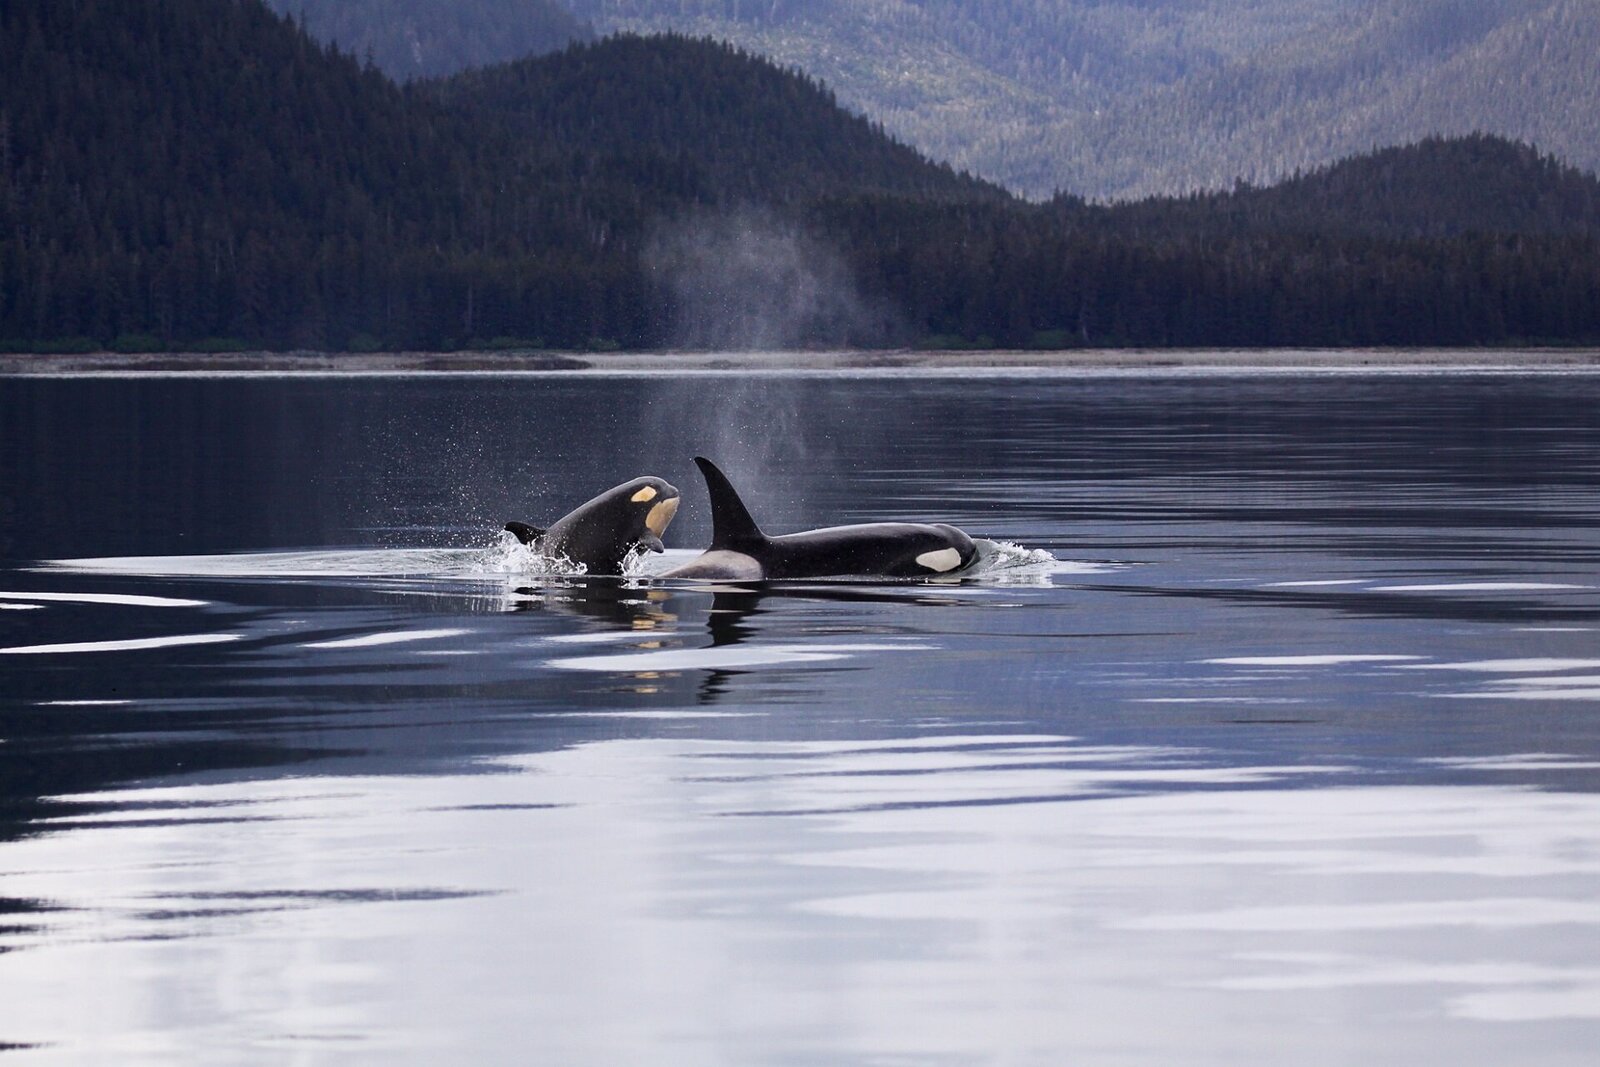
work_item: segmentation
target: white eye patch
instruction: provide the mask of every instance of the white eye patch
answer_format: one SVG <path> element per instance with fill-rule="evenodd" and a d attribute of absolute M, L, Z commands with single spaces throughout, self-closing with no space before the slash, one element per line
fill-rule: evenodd
<path fill-rule="evenodd" d="M 630 498 L 632 502 L 639 503 L 647 502 L 653 499 L 658 495 L 658 491 L 652 486 L 645 486 L 639 490 Z"/>

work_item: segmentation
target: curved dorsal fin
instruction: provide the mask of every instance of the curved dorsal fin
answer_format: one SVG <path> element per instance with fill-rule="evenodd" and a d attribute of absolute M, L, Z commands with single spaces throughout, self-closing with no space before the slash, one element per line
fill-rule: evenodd
<path fill-rule="evenodd" d="M 711 503 L 713 527 L 712 548 L 731 547 L 754 540 L 764 540 L 764 536 L 750 515 L 745 505 L 722 471 L 708 459 L 698 456 L 694 458 L 706 483 Z"/>

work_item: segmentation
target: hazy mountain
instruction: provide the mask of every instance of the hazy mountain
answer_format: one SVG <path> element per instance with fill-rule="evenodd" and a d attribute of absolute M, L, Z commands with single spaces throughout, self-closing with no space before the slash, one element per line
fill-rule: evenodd
<path fill-rule="evenodd" d="M 1489 132 L 1528 142 L 1594 172 L 1600 163 L 1600 0 L 1419 0 L 1413 3 L 1380 5 L 1327 36 L 1299 39 L 1108 108 L 1101 115 L 1065 126 L 1046 143 L 1065 161 L 1064 188 L 1099 186 L 1121 195 L 1225 186 L 1238 177 L 1261 183 L 1373 147 L 1405 143 L 1426 135 Z"/>
<path fill-rule="evenodd" d="M 337 43 L 342 50 L 371 61 L 397 80 L 445 75 L 467 68 L 513 60 L 560 49 L 572 41 L 593 39 L 593 31 L 557 0 L 265 0 L 274 9 L 303 21 L 307 30 L 319 40 Z"/>
<path fill-rule="evenodd" d="M 1491 132 L 1527 141 L 1589 170 L 1600 169 L 1599 0 L 568 0 L 600 29 L 672 29 L 724 38 L 820 77 L 850 106 L 882 121 L 891 132 L 934 156 L 1035 197 L 1063 189 L 1093 197 L 1148 195 L 1227 186 L 1239 177 L 1262 182 L 1383 145 L 1407 143 L 1435 133 Z"/>

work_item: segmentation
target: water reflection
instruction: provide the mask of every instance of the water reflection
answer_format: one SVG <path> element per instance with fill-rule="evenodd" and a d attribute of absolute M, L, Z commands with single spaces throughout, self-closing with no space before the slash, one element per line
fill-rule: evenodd
<path fill-rule="evenodd" d="M 17 1062 L 218 1063 L 288 1060 L 774 1063 L 1586 1063 L 1600 1033 L 1600 715 L 1599 378 L 1410 378 L 628 382 L 658 426 L 607 433 L 615 381 L 9 383 L 0 395 L 0 487 L 20 519 L 1 530 L 0 745 L 0 1049 Z M 935 518 L 1048 552 L 951 583 L 814 582 L 735 585 L 548 575 L 495 536 L 500 522 L 648 470 L 697 486 L 672 456 L 727 455 L 777 529 L 878 518 Z M 671 532 L 686 559 L 709 533 L 692 493 Z"/>
<path fill-rule="evenodd" d="M 27 905 L 0 943 L 0 973 L 17 975 L 5 1022 L 11 1039 L 49 1043 L 57 1057 L 204 1061 L 236 1043 L 303 1054 L 501 1059 L 535 1053 L 575 1064 L 645 1059 L 669 1047 L 710 1063 L 894 1060 L 1054 1062 L 1101 1048 L 1140 1062 L 1348 1062 L 1353 1054 L 1418 1062 L 1582 1062 L 1588 1047 L 1573 1038 L 1600 1023 L 1600 974 L 1591 951 L 1600 932 L 1600 798 L 1478 785 L 1343 788 L 1340 766 L 1239 766 L 1205 750 L 1091 744 L 1060 735 L 928 733 L 880 741 L 614 740 L 492 761 L 467 775 L 274 779 L 97 795 L 50 832 L 0 851 L 0 874 Z M 91 1004 L 71 987 L 85 973 L 126 973 L 179 994 L 157 1007 L 121 982 Z"/>

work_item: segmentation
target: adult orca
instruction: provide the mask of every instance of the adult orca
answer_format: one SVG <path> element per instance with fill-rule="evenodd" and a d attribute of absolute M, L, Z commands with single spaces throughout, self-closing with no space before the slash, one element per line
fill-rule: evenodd
<path fill-rule="evenodd" d="M 659 478 L 642 477 L 605 491 L 559 519 L 546 529 L 516 521 L 508 522 L 504 528 L 544 556 L 582 565 L 587 575 L 621 575 L 629 558 L 642 551 L 664 552 L 662 538 L 679 505 L 679 490 Z"/>
<path fill-rule="evenodd" d="M 978 553 L 972 538 L 952 525 L 890 522 L 832 527 L 770 537 L 761 531 L 724 473 L 705 457 L 694 458 L 706 482 L 712 506 L 713 534 L 711 546 L 697 559 L 665 573 L 661 577 L 746 580 L 857 576 L 922 577 L 951 574 L 971 565 Z"/>

